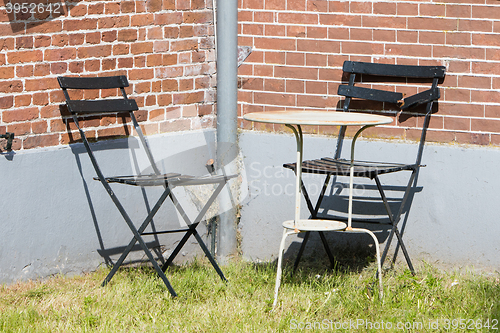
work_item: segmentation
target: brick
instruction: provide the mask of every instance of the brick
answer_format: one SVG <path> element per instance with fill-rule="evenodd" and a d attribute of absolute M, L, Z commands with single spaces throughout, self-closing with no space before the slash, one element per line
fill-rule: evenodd
<path fill-rule="evenodd" d="M 136 42 L 138 43 L 133 43 L 130 50 L 132 54 L 137 54 L 152 53 L 153 51 L 153 42 Z"/>
<path fill-rule="evenodd" d="M 400 30 L 402 31 L 397 31 L 397 42 L 404 43 L 417 43 L 418 41 L 419 35 L 417 31 Z"/>
<path fill-rule="evenodd" d="M 41 62 L 43 59 L 43 55 L 42 51 L 38 50 L 34 50 L 30 51 L 23 51 L 9 52 L 7 53 L 7 57 L 8 63 L 13 64 L 21 63 L 36 62 Z"/>
<path fill-rule="evenodd" d="M 124 55 L 129 54 L 130 50 L 130 46 L 126 44 L 116 44 L 118 45 L 113 45 L 113 47 L 112 51 L 113 55 Z"/>
<path fill-rule="evenodd" d="M 191 121 L 188 119 L 177 119 L 177 120 L 162 122 L 160 124 L 160 132 L 169 132 L 182 131 L 189 130 L 191 127 Z"/>
<path fill-rule="evenodd" d="M 44 34 L 60 32 L 62 31 L 62 22 L 57 20 L 53 20 L 55 21 L 44 22 L 44 24 L 39 24 L 35 22 L 32 23 L 30 22 L 26 24 L 26 34 L 36 33 L 39 34 Z"/>
<path fill-rule="evenodd" d="M 78 4 L 70 9 L 69 11 L 72 17 L 76 17 L 85 16 L 87 13 L 87 6 L 84 4 Z"/>
<path fill-rule="evenodd" d="M 51 63 L 50 65 L 52 74 L 57 74 L 57 75 L 61 74 L 66 73 L 68 68 L 68 64 L 65 62 L 59 62 L 57 63 Z"/>
<path fill-rule="evenodd" d="M 157 102 L 159 106 L 167 106 L 171 104 L 172 104 L 172 95 L 170 94 L 161 94 L 157 96 Z"/>
<path fill-rule="evenodd" d="M 260 102 L 258 104 L 266 104 L 282 106 L 295 106 L 295 95 L 291 94 L 281 93 L 257 92 L 255 92 L 254 95 L 255 100 Z"/>
<path fill-rule="evenodd" d="M 419 37 L 419 41 L 420 43 L 429 44 L 445 44 L 446 38 L 446 33 L 444 32 L 423 31 L 422 31 L 418 31 Z"/>
<path fill-rule="evenodd" d="M 500 8 L 496 6 L 472 6 L 472 18 L 491 19 L 498 19 L 499 16 L 500 18 Z"/>
<path fill-rule="evenodd" d="M 450 4 L 446 4 L 446 15 L 447 17 L 470 18 L 471 16 L 471 11 L 472 7 L 470 5 Z"/>
<path fill-rule="evenodd" d="M 112 53 L 112 46 L 110 45 L 99 45 L 97 46 L 83 47 L 79 47 L 77 50 L 77 54 L 78 58 L 82 59 L 91 58 L 102 58 L 110 56 Z"/>
<path fill-rule="evenodd" d="M 274 21 L 274 13 L 269 11 L 264 12 L 258 11 L 254 13 L 254 22 L 263 22 L 270 23 Z"/>
<path fill-rule="evenodd" d="M 75 61 L 69 63 L 69 69 L 70 73 L 82 73 L 84 69 L 84 62 L 82 61 Z"/>
<path fill-rule="evenodd" d="M 389 19 L 383 16 L 364 16 L 363 19 L 362 26 L 366 28 L 368 27 L 376 29 L 386 28 L 397 29 L 402 30 L 407 29 L 407 22 L 406 18 L 402 17 L 393 17 Z M 410 20 L 410 18 L 407 19 Z"/>
<path fill-rule="evenodd" d="M 61 61 L 75 59 L 77 53 L 75 49 L 71 47 L 67 47 L 69 48 L 53 49 L 49 49 L 45 50 L 44 55 L 44 60 L 49 62 L 56 61 Z"/>
<path fill-rule="evenodd" d="M 344 27 L 336 27 L 332 28 L 328 28 L 328 35 L 330 39 L 334 39 L 332 38 L 339 39 L 349 39 L 349 29 Z M 394 31 L 393 34 L 395 35 Z"/>
<path fill-rule="evenodd" d="M 3 97 L 0 97 L 0 109 L 6 109 L 11 108 L 14 104 L 14 100 L 13 96 L 7 96 Z"/>
<path fill-rule="evenodd" d="M 263 9 L 270 10 L 280 10 L 282 11 L 286 9 L 286 3 L 285 1 L 277 0 L 267 0 L 264 2 L 265 8 Z M 258 7 L 259 6 L 258 1 L 253 1 L 254 4 L 252 8 Z M 319 2 L 323 2 L 321 1 L 316 1 L 316 3 Z M 314 9 L 314 6 L 310 6 L 313 7 Z M 262 4 L 259 5 L 262 6 Z"/>
<path fill-rule="evenodd" d="M 466 89 L 447 89 L 445 92 L 445 100 L 448 102 L 470 102 L 470 90 Z"/>
<path fill-rule="evenodd" d="M 292 13 L 288 13 L 284 12 L 286 13 L 278 13 L 277 19 L 278 23 L 282 24 L 284 23 L 295 24 L 299 21 L 301 24 L 305 24 L 314 25 L 319 24 L 319 18 L 317 14 Z"/>
<path fill-rule="evenodd" d="M 428 29 L 431 25 L 433 30 L 455 31 L 458 24 L 458 19 L 439 18 L 435 17 L 431 18 L 419 17 L 408 17 L 408 24 L 407 29 L 418 30 L 424 30 Z"/>
<path fill-rule="evenodd" d="M 160 27 L 149 27 L 147 31 L 147 38 L 150 40 L 158 39 L 162 39 L 163 37 L 163 29 Z"/>
<path fill-rule="evenodd" d="M 492 32 L 493 22 L 484 20 L 474 20 L 460 19 L 458 22 L 458 30 L 460 31 L 477 32 L 488 32 L 488 33 Z"/>
<path fill-rule="evenodd" d="M 32 107 L 30 108 L 19 109 L 13 110 L 9 110 L 3 111 L 2 116 L 2 121 L 5 123 L 16 122 L 20 122 L 32 120 L 38 118 L 39 114 L 39 109 L 36 107 Z"/>
<path fill-rule="evenodd" d="M 96 30 L 98 26 L 98 19 L 90 18 L 87 18 L 83 19 L 67 19 L 63 21 L 63 30 L 68 31 L 94 30 Z"/>
<path fill-rule="evenodd" d="M 471 130 L 477 132 L 486 132 L 499 133 L 500 131 L 500 120 L 498 119 L 485 118 L 481 119 L 472 118 L 471 121 Z"/>
<path fill-rule="evenodd" d="M 433 49 L 428 45 L 422 45 L 418 44 L 412 45 L 388 44 L 386 44 L 385 49 L 387 55 L 410 55 L 413 57 L 431 57 Z M 377 52 L 372 52 L 375 53 Z"/>
<path fill-rule="evenodd" d="M 286 7 L 288 11 L 305 11 L 306 9 L 306 1 L 304 0 L 286 0 Z"/>
<path fill-rule="evenodd" d="M 112 16 L 108 17 L 100 17 L 98 20 L 98 28 L 101 29 L 121 28 L 128 27 L 130 24 L 130 17 L 128 16 Z"/>
<path fill-rule="evenodd" d="M 7 38 L 0 40 L 0 50 L 14 50 L 15 42 L 14 38 Z"/>
<path fill-rule="evenodd" d="M 102 70 L 107 71 L 114 70 L 116 67 L 116 59 L 114 58 L 110 59 L 108 58 L 102 60 Z"/>
<path fill-rule="evenodd" d="M 131 16 L 131 26 L 148 26 L 153 24 L 154 22 L 154 15 L 152 14 L 142 14 L 138 15 L 136 14 Z"/>
<path fill-rule="evenodd" d="M 248 9 L 264 9 L 264 4 L 266 4 L 262 1 L 252 0 L 244 0 L 243 3 L 243 8 Z"/>
<path fill-rule="evenodd" d="M 313 68 L 306 68 L 287 66 L 288 67 L 280 66 L 276 66 L 274 72 L 275 70 L 275 77 L 288 78 L 300 79 L 313 80 L 318 80 L 318 70 Z"/>
<path fill-rule="evenodd" d="M 487 118 L 499 118 L 500 120 L 500 106 L 498 105 L 485 105 L 485 111 L 484 116 Z"/>
<path fill-rule="evenodd" d="M 491 77 L 473 75 L 469 76 L 468 75 L 458 76 L 458 85 L 459 87 L 468 88 L 491 89 L 492 85 L 492 81 Z"/>
<path fill-rule="evenodd" d="M 176 12 L 174 13 L 161 13 L 155 14 L 154 19 L 154 24 L 157 25 L 172 25 L 181 24 L 183 21 L 183 17 L 181 12 Z"/>
<path fill-rule="evenodd" d="M 34 79 L 26 80 L 25 83 L 25 90 L 28 91 L 35 91 L 53 89 L 60 89 L 59 85 L 56 78 L 37 78 L 39 79 Z"/>
<path fill-rule="evenodd" d="M 285 51 L 296 51 L 296 45 L 297 41 L 294 39 L 269 38 L 262 38 L 256 37 L 254 46 L 259 49 L 265 49 Z"/>
<path fill-rule="evenodd" d="M 285 53 L 286 57 L 286 64 L 290 66 L 304 66 L 305 64 L 305 54 L 303 53 L 291 52 L 287 52 Z"/>
<path fill-rule="evenodd" d="M 445 117 L 444 120 L 444 129 L 451 130 L 470 131 L 471 125 L 471 119 L 469 118 L 461 118 L 449 117 Z"/>
<path fill-rule="evenodd" d="M 204 92 L 202 91 L 196 91 L 198 92 L 181 93 L 177 93 L 173 94 L 173 103 L 178 105 L 179 104 L 186 104 L 199 103 L 204 101 Z"/>
<path fill-rule="evenodd" d="M 154 69 L 131 69 L 133 70 L 129 70 L 129 72 L 128 76 L 129 80 L 150 80 L 154 78 Z"/>
<path fill-rule="evenodd" d="M 370 43 L 364 42 L 342 42 L 341 44 L 342 52 L 346 53 L 361 54 L 370 54 L 374 55 L 379 54 L 383 54 L 385 53 L 383 44 Z M 386 48 L 388 48 L 391 44 L 387 44 Z"/>
<path fill-rule="evenodd" d="M 493 90 L 471 90 L 471 102 L 476 103 L 497 103 L 498 101 L 498 92 Z"/>
<path fill-rule="evenodd" d="M 86 60 L 84 65 L 85 71 L 91 72 L 95 72 L 100 71 L 100 60 L 96 59 L 94 60 Z"/>
<path fill-rule="evenodd" d="M 27 137 L 27 138 L 23 140 L 23 149 L 30 149 L 44 147 L 54 146 L 59 144 L 59 135 L 57 134 L 50 134 L 46 135 L 39 135 Z"/>
<path fill-rule="evenodd" d="M 189 40 L 183 40 L 175 41 L 171 42 L 171 51 L 176 52 L 182 51 L 195 50 L 198 48 L 198 44 L 197 40 L 193 40 L 187 39 Z"/>
<path fill-rule="evenodd" d="M 50 64 L 37 64 L 35 65 L 34 74 L 36 76 L 45 76 L 49 74 L 50 74 Z"/>
<path fill-rule="evenodd" d="M 500 63 L 482 62 L 473 62 L 472 65 L 472 73 L 482 74 L 487 75 L 500 75 Z"/>
<path fill-rule="evenodd" d="M 14 74 L 15 70 L 16 69 L 20 67 L 24 67 L 24 66 L 20 66 L 14 67 L 15 66 L 11 66 L 7 67 L 0 67 L 0 79 L 10 79 L 14 78 Z M 26 67 L 30 67 L 28 66 L 26 66 Z M 32 66 L 31 67 L 32 69 Z"/>
<path fill-rule="evenodd" d="M 306 94 L 323 94 L 323 95 L 327 94 L 327 83 L 325 82 L 311 81 L 307 81 L 305 82 L 306 86 Z"/>
<path fill-rule="evenodd" d="M 204 12 L 183 12 L 182 21 L 185 24 L 193 24 L 210 23 L 212 22 L 213 14 L 210 12 L 206 11 Z"/>
<path fill-rule="evenodd" d="M 420 6 L 420 15 L 423 16 L 438 16 L 442 17 L 446 15 L 446 8 L 445 4 L 436 4 L 422 3 Z"/>
<path fill-rule="evenodd" d="M 286 82 L 286 92 L 289 93 L 304 93 L 305 91 L 305 82 L 302 80 L 293 80 L 287 79 Z"/>
<path fill-rule="evenodd" d="M 8 124 L 10 125 L 6 126 L 6 131 L 9 132 L 13 133 L 18 137 L 24 135 L 30 134 L 31 132 L 31 124 L 27 122 L 23 122 L 25 123 Z"/>
<path fill-rule="evenodd" d="M 149 12 L 157 12 L 162 10 L 162 0 L 147 0 L 146 3 L 146 10 Z"/>
<path fill-rule="evenodd" d="M 47 47 L 51 45 L 51 37 L 49 36 L 35 36 L 34 41 L 34 47 L 36 48 Z"/>
<path fill-rule="evenodd" d="M 357 27 L 361 27 L 361 16 L 354 15 L 350 16 L 351 15 L 329 14 L 319 14 L 319 22 L 321 25 L 332 26 L 336 26 Z M 378 25 L 377 28 L 381 28 Z M 365 26 L 364 21 L 363 24 Z"/>
<path fill-rule="evenodd" d="M 120 11 L 122 14 L 125 13 L 134 13 L 135 11 L 135 1 L 121 1 L 120 4 Z"/>
<path fill-rule="evenodd" d="M 396 15 L 397 11 L 397 5 L 396 3 L 388 2 L 374 2 L 373 5 L 373 14 L 378 15 L 382 14 L 383 15 Z"/>
<path fill-rule="evenodd" d="M 15 48 L 18 49 L 29 49 L 33 48 L 34 44 L 34 37 L 32 36 L 28 36 L 24 37 L 17 37 L 15 40 Z"/>
<path fill-rule="evenodd" d="M 56 34 L 58 35 L 53 35 L 51 38 L 51 45 L 57 47 L 62 47 L 68 45 L 69 37 L 67 34 Z"/>
<path fill-rule="evenodd" d="M 175 65 L 178 63 L 177 60 L 177 55 L 175 54 L 163 54 L 163 66 L 168 66 Z"/>
<path fill-rule="evenodd" d="M 49 101 L 49 97 L 48 93 L 37 93 L 33 94 L 33 105 L 41 106 L 48 105 Z"/>
<path fill-rule="evenodd" d="M 9 80 L 7 81 L 0 81 L 0 93 L 4 93 L 8 94 L 9 93 L 22 92 L 23 90 L 23 85 L 22 81 L 18 80 Z"/>
<path fill-rule="evenodd" d="M 473 45 L 492 46 L 496 46 L 496 47 L 500 46 L 500 41 L 498 41 L 498 34 L 472 34 L 472 43 Z"/>
<path fill-rule="evenodd" d="M 42 134 L 47 132 L 47 130 L 48 126 L 47 121 L 42 120 L 40 121 L 36 121 L 31 123 L 31 132 L 34 134 Z"/>

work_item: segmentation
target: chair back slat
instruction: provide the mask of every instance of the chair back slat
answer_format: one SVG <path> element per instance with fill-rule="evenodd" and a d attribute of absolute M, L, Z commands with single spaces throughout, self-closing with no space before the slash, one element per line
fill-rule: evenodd
<path fill-rule="evenodd" d="M 366 88 L 347 85 L 340 85 L 338 89 L 338 95 L 354 98 L 358 98 L 370 100 L 374 101 L 387 102 L 396 104 L 403 99 L 403 94 L 395 92 L 373 89 Z"/>
<path fill-rule="evenodd" d="M 61 88 L 66 89 L 102 89 L 123 88 L 129 86 L 126 76 L 121 76 L 99 77 L 58 77 L 59 84 Z"/>
<path fill-rule="evenodd" d="M 349 73 L 356 73 L 360 74 L 381 76 L 400 77 L 425 78 L 444 78 L 446 69 L 444 66 L 422 66 L 402 65 L 398 65 L 374 63 L 357 62 L 349 61 L 345 61 L 343 67 L 343 71 Z"/>
<path fill-rule="evenodd" d="M 419 105 L 431 102 L 431 101 L 438 100 L 440 97 L 440 91 L 438 87 L 434 87 L 432 88 L 417 94 L 404 98 L 403 103 L 400 107 L 403 110 L 410 108 L 416 105 Z"/>
<path fill-rule="evenodd" d="M 137 102 L 133 99 L 109 99 L 107 100 L 71 100 L 67 102 L 68 108 L 71 113 L 81 114 L 104 113 L 129 112 L 138 110 Z"/>

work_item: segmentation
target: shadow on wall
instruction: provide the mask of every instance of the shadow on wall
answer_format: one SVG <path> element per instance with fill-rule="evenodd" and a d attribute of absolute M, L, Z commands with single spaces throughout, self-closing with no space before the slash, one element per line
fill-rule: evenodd
<path fill-rule="evenodd" d="M 61 16 L 67 16 L 70 10 L 78 4 L 81 0 L 68 1 L 60 0 L 45 0 L 39 1 L 13 0 L 1 0 L 2 3 L 8 17 L 12 31 L 13 33 L 21 32 L 48 22 Z"/>

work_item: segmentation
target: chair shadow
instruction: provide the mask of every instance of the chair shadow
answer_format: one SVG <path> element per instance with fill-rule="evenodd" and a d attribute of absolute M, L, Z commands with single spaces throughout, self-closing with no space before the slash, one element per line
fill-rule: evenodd
<path fill-rule="evenodd" d="M 62 16 L 67 16 L 71 9 L 75 7 L 81 0 L 67 1 L 69 0 L 61 0 L 57 2 L 53 1 L 33 1 L 29 2 L 24 0 L 2 0 L 1 2 L 5 10 L 13 33 L 18 33 L 22 32 L 27 33 L 39 26 L 45 24 Z"/>

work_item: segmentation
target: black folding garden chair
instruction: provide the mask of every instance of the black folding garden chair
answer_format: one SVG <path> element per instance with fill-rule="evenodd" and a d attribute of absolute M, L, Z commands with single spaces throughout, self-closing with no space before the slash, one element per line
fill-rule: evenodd
<path fill-rule="evenodd" d="M 229 179 L 236 177 L 236 175 L 210 175 L 197 177 L 175 173 L 161 173 L 154 160 L 141 129 L 134 114 L 138 107 L 134 99 L 129 99 L 124 88 L 129 86 L 127 78 L 123 76 L 113 76 L 109 77 L 58 77 L 58 82 L 64 93 L 67 107 L 80 134 L 97 176 L 93 179 L 100 181 L 116 206 L 134 236 L 103 282 L 103 286 L 109 282 L 134 246 L 138 242 L 150 262 L 167 287 L 172 296 L 176 297 L 176 293 L 164 273 L 167 268 L 186 243 L 190 236 L 194 236 L 205 254 L 223 281 L 227 281 L 223 273 L 209 251 L 196 229 L 212 204 Z M 105 177 L 99 166 L 91 145 L 79 124 L 78 116 L 93 115 L 106 115 L 112 113 L 128 113 L 153 171 L 151 174 Z M 155 186 L 160 186 L 165 189 L 138 229 L 136 227 L 110 185 L 110 183 L 115 183 L 142 187 Z M 211 184 L 217 185 L 211 195 L 194 220 L 191 221 L 172 191 L 175 187 L 182 186 L 200 185 Z M 167 233 L 185 233 L 182 238 L 162 267 L 160 267 L 141 236 L 163 234 Z M 187 228 L 161 231 L 144 232 L 168 196 L 177 210 L 187 224 Z M 104 98 L 92 100 L 71 99 L 68 90 L 87 90 L 96 89 L 102 90 L 109 89 L 120 89 L 122 98 Z"/>
<path fill-rule="evenodd" d="M 343 107 L 344 112 L 354 112 L 358 110 L 375 112 L 384 107 L 391 110 L 406 110 L 421 105 L 425 106 L 425 115 L 416 156 L 415 162 L 408 164 L 385 162 L 354 161 L 354 176 L 368 178 L 374 180 L 387 214 L 391 230 L 381 258 L 381 265 L 383 265 L 393 238 L 395 234 L 404 255 L 409 268 L 413 274 L 414 269 L 400 232 L 398 225 L 410 194 L 412 186 L 421 164 L 423 150 L 428 126 L 433 109 L 433 103 L 441 97 L 438 85 L 445 77 L 445 66 L 420 66 L 398 65 L 345 61 L 343 65 L 343 72 L 349 76 L 348 84 L 340 85 L 338 89 L 338 95 L 345 96 Z M 337 180 L 336 176 L 349 176 L 350 168 L 350 160 L 340 158 L 346 127 L 341 125 L 338 137 L 336 151 L 333 157 L 328 157 L 312 160 L 302 161 L 302 172 L 327 175 L 316 204 L 314 206 L 302 181 L 302 191 L 312 218 L 342 220 L 341 216 L 317 216 L 327 188 L 333 178 L 333 184 Z M 400 171 L 410 171 L 411 175 L 405 188 L 398 211 L 394 214 L 391 209 L 384 189 L 388 185 L 382 185 L 378 175 L 394 173 Z M 416 85 L 421 91 L 424 83 L 431 83 L 431 87 L 408 97 L 404 97 L 403 93 L 378 89 L 385 84 L 392 86 Z M 308 240 L 310 232 L 306 232 L 294 265 L 294 271 L 298 265 Z M 319 232 L 320 238 L 333 268 L 334 262 L 333 257 L 323 232 Z M 356 220 L 352 222 L 375 223 L 382 223 L 376 220 Z M 288 163 L 283 166 L 295 171 L 296 163 Z M 352 107 L 351 101 L 354 97 L 361 107 Z M 365 86 L 356 86 L 359 82 Z"/>

